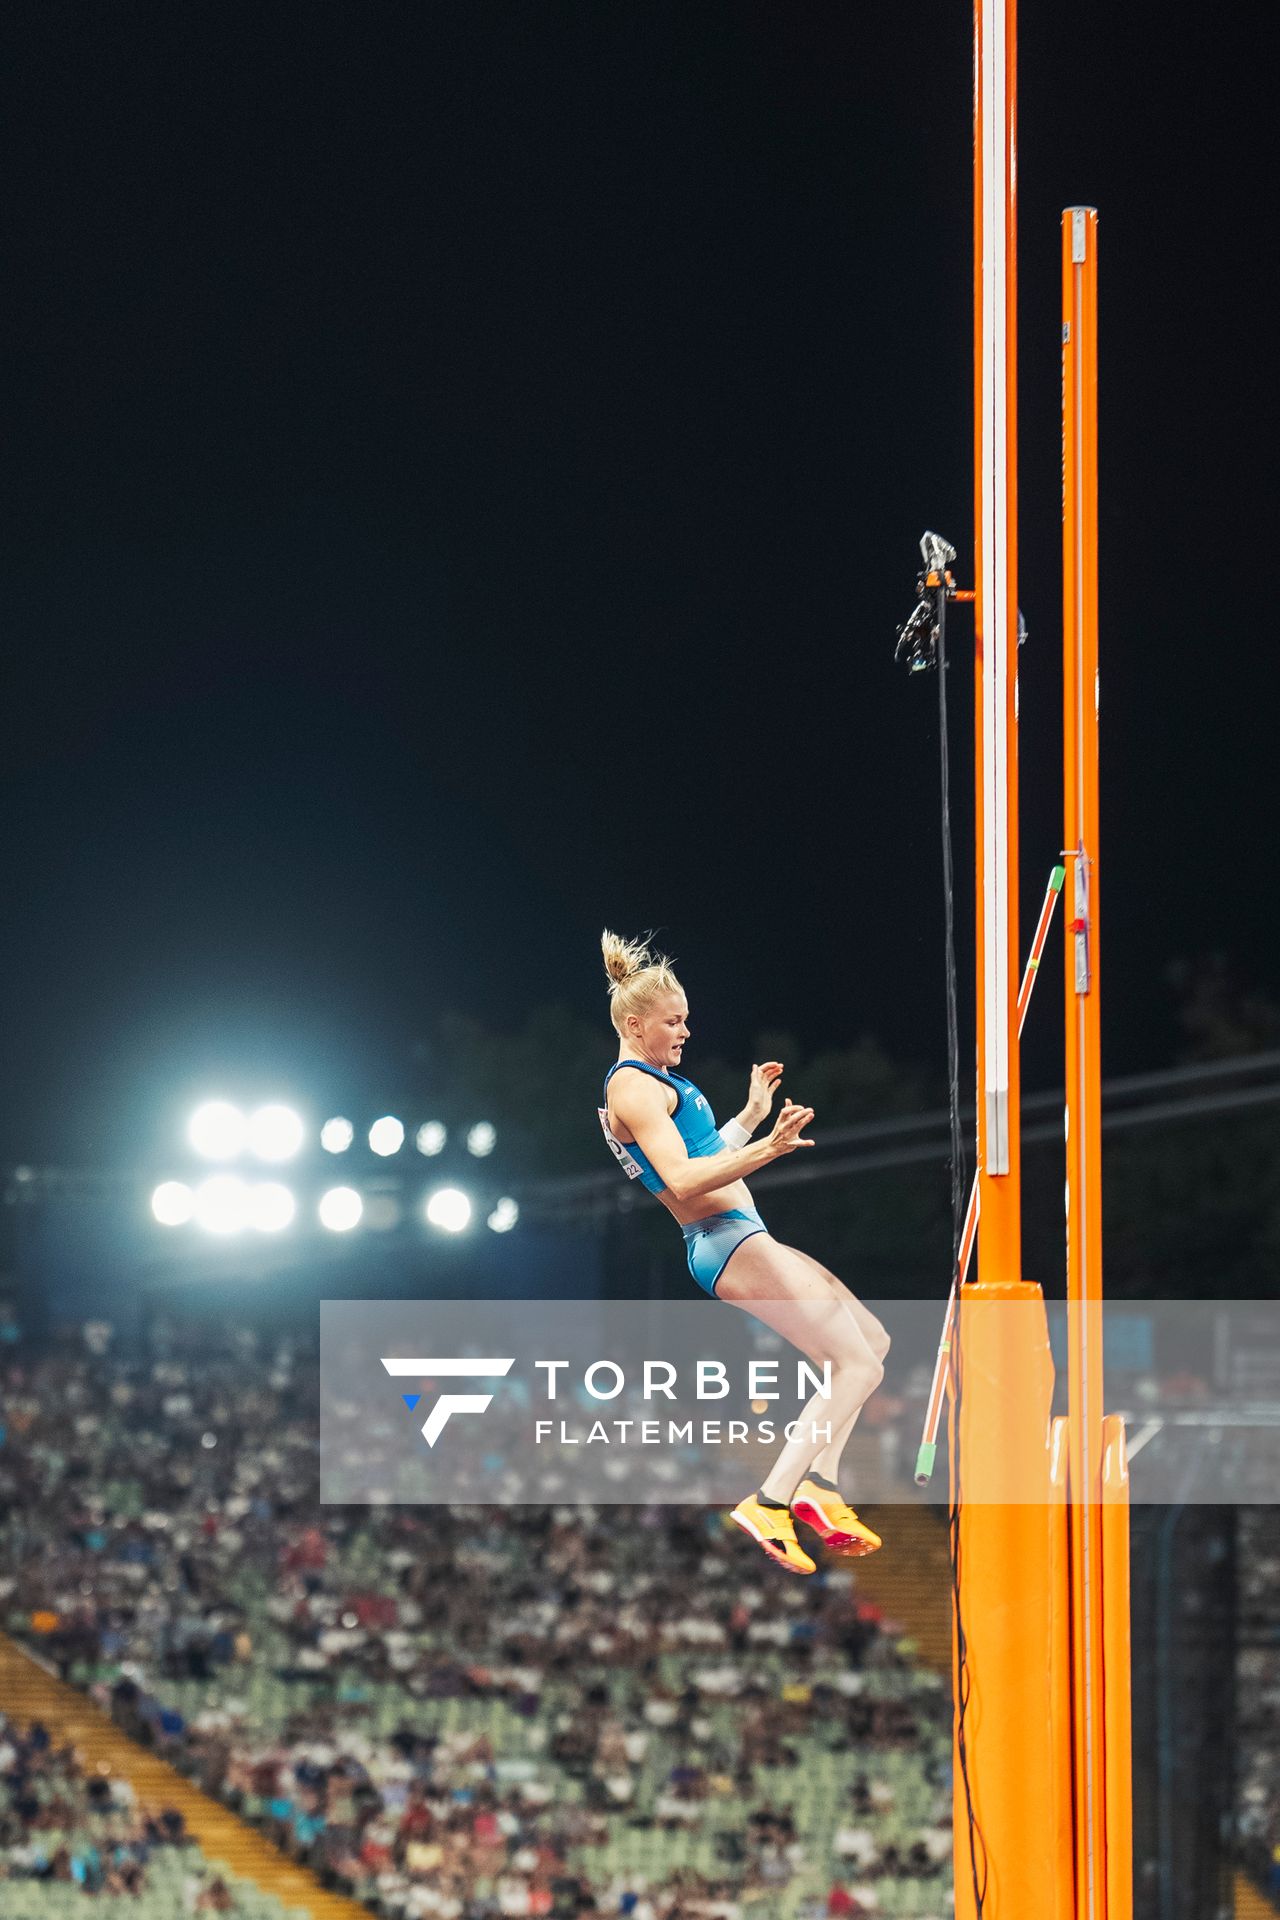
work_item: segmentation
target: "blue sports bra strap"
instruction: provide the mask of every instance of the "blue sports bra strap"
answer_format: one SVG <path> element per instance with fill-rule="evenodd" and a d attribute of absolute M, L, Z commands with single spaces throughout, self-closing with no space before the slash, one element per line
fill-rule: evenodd
<path fill-rule="evenodd" d="M 606 1074 L 604 1084 L 606 1095 L 609 1082 L 614 1074 L 621 1068 L 631 1067 L 657 1078 L 664 1084 L 670 1086 L 677 1095 L 677 1105 L 674 1112 L 678 1113 L 683 1105 L 685 1097 L 684 1087 L 678 1078 L 674 1077 L 659 1069 L 641 1061 L 627 1059 L 615 1062 Z"/>

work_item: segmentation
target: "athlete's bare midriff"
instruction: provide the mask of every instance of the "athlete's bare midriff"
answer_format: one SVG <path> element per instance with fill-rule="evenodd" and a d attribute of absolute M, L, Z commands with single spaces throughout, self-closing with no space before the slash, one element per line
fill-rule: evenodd
<path fill-rule="evenodd" d="M 683 1201 L 677 1200 L 667 1188 L 655 1196 L 682 1226 L 718 1213 L 754 1206 L 746 1181 L 740 1179 Z M 622 1145 L 636 1145 L 634 1136 L 615 1116 L 606 1094 L 606 1104 L 610 1130 Z M 666 1094 L 671 1101 L 667 1114 L 674 1114 L 676 1101 L 675 1094 Z"/>

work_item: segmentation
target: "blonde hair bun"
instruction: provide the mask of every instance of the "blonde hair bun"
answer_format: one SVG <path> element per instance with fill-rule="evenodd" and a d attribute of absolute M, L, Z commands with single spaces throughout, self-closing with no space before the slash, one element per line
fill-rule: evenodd
<path fill-rule="evenodd" d="M 653 960 L 647 939 L 630 941 L 605 928 L 600 939 L 606 974 L 614 985 L 621 984 L 632 975 L 651 965 Z"/>
<path fill-rule="evenodd" d="M 628 940 L 606 928 L 601 935 L 601 947 L 605 970 L 608 976 L 612 1023 L 621 1035 L 626 1017 L 631 1013 L 642 1014 L 661 993 L 672 991 L 683 992 L 668 956 L 652 953 L 649 943 L 652 934 L 637 940 Z"/>

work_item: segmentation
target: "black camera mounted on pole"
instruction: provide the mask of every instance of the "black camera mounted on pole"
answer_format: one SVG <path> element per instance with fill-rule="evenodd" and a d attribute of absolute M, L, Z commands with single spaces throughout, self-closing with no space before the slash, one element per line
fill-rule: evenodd
<path fill-rule="evenodd" d="M 906 663 L 908 671 L 915 673 L 932 670 L 945 663 L 945 625 L 947 600 L 973 602 L 975 592 L 958 589 L 949 569 L 957 557 L 955 548 L 940 535 L 927 530 L 919 542 L 923 563 L 917 577 L 918 603 L 907 622 L 898 629 L 895 660 Z"/>
<path fill-rule="evenodd" d="M 927 530 L 919 542 L 923 564 L 917 576 L 918 603 L 906 623 L 897 629 L 896 661 L 904 662 L 909 672 L 916 673 L 938 669 L 940 663 L 945 667 L 946 606 L 948 602 L 973 603 L 976 597 L 975 591 L 956 588 L 950 568 L 957 558 L 956 549 L 940 535 Z M 1028 636 L 1020 608 L 1018 614 L 1018 646 L 1022 646 Z"/>

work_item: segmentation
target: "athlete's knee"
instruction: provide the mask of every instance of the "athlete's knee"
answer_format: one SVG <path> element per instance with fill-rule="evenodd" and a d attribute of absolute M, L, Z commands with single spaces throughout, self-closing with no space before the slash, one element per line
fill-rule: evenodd
<path fill-rule="evenodd" d="M 865 1355 L 864 1370 L 872 1385 L 872 1390 L 880 1385 L 884 1377 L 883 1353 L 879 1349 L 879 1343 L 862 1328 L 861 1333 L 861 1344 Z"/>
<path fill-rule="evenodd" d="M 870 1353 L 878 1362 L 883 1363 L 891 1346 L 890 1336 L 881 1322 L 864 1308 L 859 1307 L 856 1312 L 851 1312 L 850 1317 L 856 1328 L 856 1338 L 862 1342 Z"/>
<path fill-rule="evenodd" d="M 872 1350 L 865 1368 L 866 1377 L 870 1380 L 870 1390 L 875 1391 L 883 1382 L 885 1371 L 882 1359 L 878 1357 Z"/>
<path fill-rule="evenodd" d="M 858 1341 L 844 1346 L 834 1362 L 833 1384 L 863 1397 L 876 1389 L 884 1378 L 884 1368 L 882 1362 L 864 1338 L 859 1337 Z"/>

